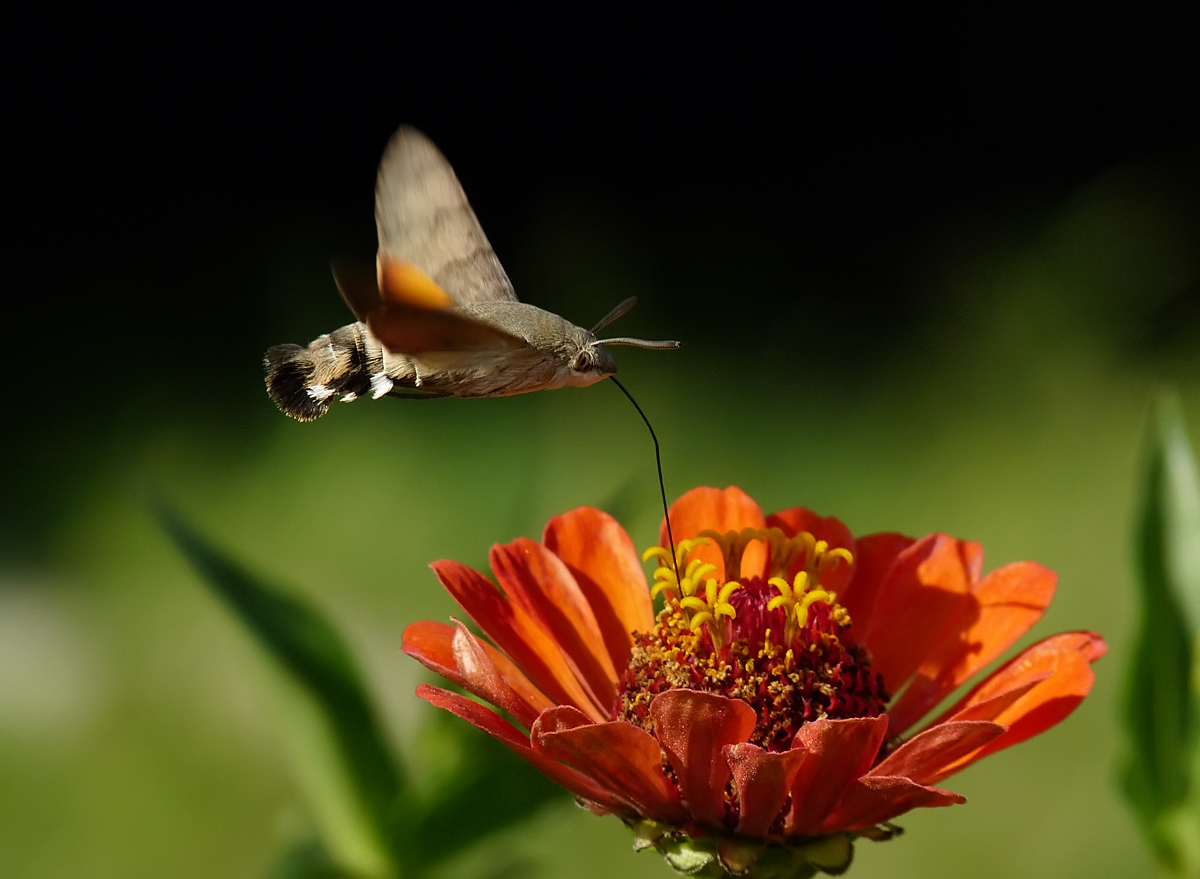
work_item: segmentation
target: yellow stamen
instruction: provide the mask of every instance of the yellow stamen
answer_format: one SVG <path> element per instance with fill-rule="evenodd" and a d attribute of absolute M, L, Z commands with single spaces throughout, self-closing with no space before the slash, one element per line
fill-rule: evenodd
<path fill-rule="evenodd" d="M 705 623 L 715 622 L 714 617 L 706 611 L 693 616 L 688 626 L 692 632 L 698 632 Z M 714 636 L 714 645 L 716 646 L 716 639 Z M 710 628 L 710 633 L 713 632 L 713 628 Z"/>
<path fill-rule="evenodd" d="M 836 594 L 818 586 L 814 577 L 811 583 L 808 572 L 802 570 L 797 573 L 791 586 L 782 577 L 773 577 L 767 582 L 781 592 L 767 603 L 767 611 L 783 607 L 785 611 L 784 643 L 790 643 L 807 621 L 809 607 L 818 601 L 829 605 L 832 618 L 841 625 L 849 625 L 849 613 L 840 605 L 836 604 Z"/>
<path fill-rule="evenodd" d="M 737 578 L 740 574 L 742 556 L 751 542 L 758 541 L 768 542 L 766 530 L 746 527 L 739 531 L 730 531 L 722 533 L 711 530 L 700 531 L 701 538 L 708 538 L 718 546 L 722 554 L 726 579 Z"/>
<path fill-rule="evenodd" d="M 651 589 L 651 596 L 655 597 L 664 592 L 672 599 L 677 599 L 695 592 L 695 580 L 715 571 L 715 566 L 706 565 L 699 560 L 688 561 L 689 556 L 694 547 L 709 543 L 705 538 L 694 538 L 681 541 L 677 544 L 674 562 L 668 549 L 656 546 L 648 548 L 642 555 L 643 562 L 655 558 L 661 562 L 654 572 L 655 582 Z M 676 571 L 685 571 L 681 582 Z"/>
<path fill-rule="evenodd" d="M 805 594 L 801 601 L 796 605 L 795 610 L 796 621 L 799 626 L 803 626 L 807 620 L 808 609 L 813 603 L 820 601 L 831 606 L 835 605 L 836 595 L 823 589 L 817 588 Z"/>
<path fill-rule="evenodd" d="M 674 605 L 681 620 L 685 622 L 691 631 L 697 633 L 706 625 L 715 646 L 719 649 L 729 641 L 728 620 L 736 617 L 736 610 L 729 601 L 730 595 L 742 586 L 738 581 L 730 581 L 721 585 L 713 575 L 719 573 L 716 566 L 701 559 L 689 557 L 696 547 L 711 544 L 706 535 L 696 538 L 680 541 L 676 549 L 676 567 L 669 565 L 671 558 L 669 551 L 662 547 L 652 547 L 643 552 L 643 560 L 657 559 L 663 562 L 654 572 L 654 584 L 651 589 L 652 599 L 663 593 L 667 596 L 668 610 Z"/>

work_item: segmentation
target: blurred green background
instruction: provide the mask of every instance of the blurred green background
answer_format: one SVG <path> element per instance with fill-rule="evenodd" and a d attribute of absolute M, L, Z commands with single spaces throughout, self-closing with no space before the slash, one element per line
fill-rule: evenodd
<path fill-rule="evenodd" d="M 1118 700 L 1133 616 L 1130 540 L 1150 396 L 1164 380 L 1179 387 L 1194 437 L 1200 435 L 1200 169 L 1193 121 L 1196 91 L 1178 27 L 1112 22 L 1104 39 L 1061 47 L 1046 30 L 1035 40 L 1020 23 L 948 44 L 932 39 L 923 20 L 812 18 L 797 34 L 760 23 L 712 23 L 696 38 L 605 23 L 546 42 L 505 21 L 468 31 L 398 9 L 381 20 L 193 21 L 184 31 L 132 15 L 61 22 L 25 17 L 9 34 L 18 154 L 4 185 L 22 229 L 10 252 L 9 381 L 0 476 L 0 875 L 16 877 L 260 877 L 310 825 L 280 749 L 269 678 L 244 631 L 204 588 L 146 511 L 145 488 L 164 491 L 195 524 L 254 570 L 305 595 L 345 632 L 397 749 L 427 773 L 442 771 L 418 732 L 431 709 L 412 694 L 424 671 L 397 650 L 406 623 L 456 612 L 426 566 L 441 557 L 485 567 L 490 544 L 539 533 L 547 517 L 582 503 L 610 509 L 644 548 L 660 520 L 650 438 L 626 400 L 611 385 L 501 400 L 355 403 L 310 426 L 285 420 L 264 395 L 258 361 L 268 344 L 308 340 L 348 320 L 327 270 L 331 256 L 373 254 L 372 191 L 378 153 L 401 121 L 422 126 L 449 156 L 522 297 L 588 326 L 627 294 L 642 300 L 620 332 L 686 342 L 678 353 L 617 350 L 622 376 L 658 429 L 669 497 L 697 484 L 740 485 L 769 510 L 800 503 L 842 519 L 855 531 L 947 532 L 983 542 L 987 568 L 1032 558 L 1059 571 L 1057 600 L 1026 642 L 1064 629 L 1093 628 L 1110 641 L 1093 694 L 1061 727 L 951 779 L 968 805 L 905 816 L 899 841 L 859 844 L 854 876 L 1150 876 L 1154 866 L 1117 794 Z M 565 797 L 445 866 L 446 877 L 474 876 L 501 855 L 529 876 L 670 876 L 656 854 L 633 855 L 625 828 L 579 810 Z"/>

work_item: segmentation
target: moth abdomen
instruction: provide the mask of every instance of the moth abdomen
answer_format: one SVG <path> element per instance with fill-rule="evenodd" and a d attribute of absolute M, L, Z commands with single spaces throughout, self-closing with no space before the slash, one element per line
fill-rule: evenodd
<path fill-rule="evenodd" d="M 375 392 L 380 379 L 384 379 L 382 349 L 362 324 L 352 324 L 320 337 L 306 347 L 292 344 L 274 346 L 267 351 L 263 362 L 269 395 L 283 413 L 299 421 L 311 421 L 325 414 L 336 399 L 350 401 L 369 391 Z"/>

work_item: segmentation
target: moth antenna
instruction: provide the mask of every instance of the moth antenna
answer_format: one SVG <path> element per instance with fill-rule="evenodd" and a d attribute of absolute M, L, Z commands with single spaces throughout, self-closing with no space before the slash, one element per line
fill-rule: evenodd
<path fill-rule="evenodd" d="M 592 328 L 591 333 L 594 335 L 605 327 L 614 322 L 627 313 L 636 305 L 637 296 L 628 298 L 617 305 L 607 314 Z"/>
<path fill-rule="evenodd" d="M 604 345 L 613 345 L 665 350 L 670 349 L 676 349 L 681 347 L 681 342 L 670 340 L 653 341 L 624 337 L 597 340 L 597 344 Z"/>
<path fill-rule="evenodd" d="M 666 497 L 662 470 L 660 448 L 659 441 L 647 416 L 627 389 L 613 376 L 608 377 L 631 402 L 648 428 L 654 444 L 657 469 L 660 488 L 660 494 L 669 540 L 672 564 L 676 577 L 676 582 L 680 581 L 678 564 Z"/>

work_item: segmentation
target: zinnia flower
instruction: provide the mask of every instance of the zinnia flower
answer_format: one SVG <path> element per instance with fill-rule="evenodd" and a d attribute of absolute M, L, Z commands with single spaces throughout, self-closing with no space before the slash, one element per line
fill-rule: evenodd
<path fill-rule="evenodd" d="M 1083 631 L 1052 635 L 998 668 L 914 734 L 912 727 L 1032 627 L 1054 593 L 1056 574 L 1033 562 L 1015 562 L 982 576 L 982 547 L 937 533 L 918 540 L 889 532 L 855 539 L 841 522 L 796 506 L 767 516 L 741 489 L 694 488 L 670 509 L 677 551 L 654 547 L 645 556 L 660 559 L 651 589 L 627 533 L 607 514 L 586 506 L 551 519 L 540 543 L 524 538 L 492 548 L 490 561 L 501 589 L 467 566 L 449 560 L 432 563 L 439 580 L 492 643 L 475 636 L 461 623 L 414 622 L 404 633 L 404 650 L 432 670 L 499 709 L 424 683 L 417 694 L 492 734 L 599 814 L 615 813 L 634 829 L 636 847 L 655 846 L 676 869 L 689 873 L 800 876 L 846 869 L 855 837 L 886 839 L 898 830 L 888 822 L 910 809 L 963 803 L 963 797 L 934 785 L 984 757 L 1036 735 L 1066 717 L 1092 688 L 1091 663 L 1107 651 L 1100 636 Z M 652 600 L 661 594 L 666 606 L 655 616 Z"/>

